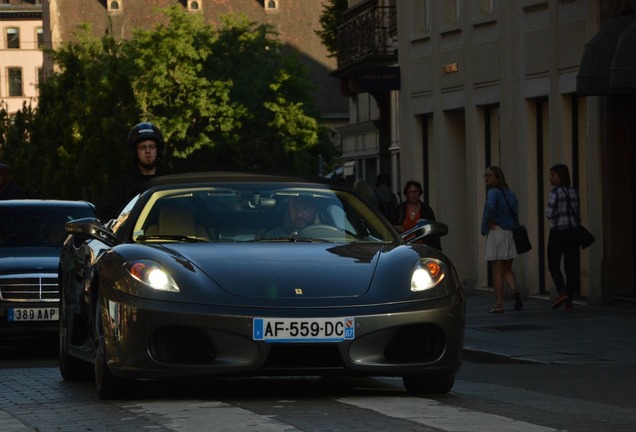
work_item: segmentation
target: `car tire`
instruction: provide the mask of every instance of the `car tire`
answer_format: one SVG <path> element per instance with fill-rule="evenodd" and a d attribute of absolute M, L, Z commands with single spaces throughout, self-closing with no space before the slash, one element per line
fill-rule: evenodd
<path fill-rule="evenodd" d="M 105 344 L 105 339 L 101 315 L 101 311 L 100 302 L 98 302 L 95 313 L 96 323 L 96 327 L 98 332 L 97 339 L 97 348 L 95 354 L 94 368 L 96 389 L 98 396 L 102 399 L 113 399 L 121 397 L 126 391 L 126 381 L 113 375 L 109 369 L 106 349 Z"/>
<path fill-rule="evenodd" d="M 408 393 L 415 394 L 445 394 L 451 391 L 454 384 L 455 378 L 455 374 L 439 374 L 435 375 L 421 375 L 403 376 L 403 382 L 404 386 Z"/>

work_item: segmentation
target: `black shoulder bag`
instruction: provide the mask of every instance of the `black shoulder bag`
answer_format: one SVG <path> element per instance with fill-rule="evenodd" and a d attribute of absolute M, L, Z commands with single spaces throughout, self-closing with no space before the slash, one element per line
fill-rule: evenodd
<path fill-rule="evenodd" d="M 579 243 L 582 249 L 585 249 L 595 242 L 595 238 L 585 227 L 581 225 L 581 220 L 574 210 L 572 205 L 570 201 L 569 195 L 566 189 L 562 188 L 565 195 L 571 212 L 578 224 L 578 226 L 576 227 Z"/>
<path fill-rule="evenodd" d="M 502 194 L 511 214 L 514 216 L 515 222 L 515 226 L 512 231 L 513 233 L 513 237 L 516 249 L 518 254 L 522 254 L 527 252 L 531 250 L 532 246 L 530 241 L 526 227 L 524 225 L 520 224 L 516 212 L 514 212 L 505 195 L 505 193 L 502 189 Z"/>

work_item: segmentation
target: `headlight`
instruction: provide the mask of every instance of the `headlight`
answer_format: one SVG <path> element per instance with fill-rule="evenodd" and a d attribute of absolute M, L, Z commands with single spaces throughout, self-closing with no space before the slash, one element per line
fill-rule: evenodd
<path fill-rule="evenodd" d="M 427 290 L 435 287 L 445 276 L 444 265 L 441 261 L 430 258 L 421 258 L 413 272 L 411 282 L 411 291 L 417 292 Z"/>
<path fill-rule="evenodd" d="M 168 272 L 157 262 L 150 260 L 137 260 L 126 263 L 126 267 L 129 273 L 135 278 L 152 288 L 160 291 L 179 292 L 179 289 L 175 282 Z"/>

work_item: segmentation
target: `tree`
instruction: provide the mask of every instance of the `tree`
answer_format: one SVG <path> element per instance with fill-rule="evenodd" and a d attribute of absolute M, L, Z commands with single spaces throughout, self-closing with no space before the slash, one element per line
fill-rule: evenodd
<path fill-rule="evenodd" d="M 28 131 L 15 154 L 15 164 L 29 176 L 20 180 L 30 188 L 42 189 L 49 197 L 95 200 L 104 193 L 107 186 L 130 165 L 125 138 L 131 126 L 141 121 L 153 121 L 160 127 L 167 140 L 166 161 L 174 172 L 215 169 L 284 171 L 314 173 L 318 170 L 313 159 L 318 152 L 328 155 L 334 154 L 319 124 L 311 96 L 311 83 L 303 66 L 293 51 L 281 45 L 269 26 L 250 23 L 243 15 L 224 17 L 218 29 L 205 24 L 199 14 L 189 14 L 181 8 L 164 9 L 169 21 L 152 29 L 136 31 L 130 40 L 116 40 L 108 36 L 94 38 L 86 25 L 78 31 L 75 40 L 50 53 L 59 71 L 51 74 L 41 86 L 38 107 L 25 125 Z"/>
<path fill-rule="evenodd" d="M 320 37 L 323 44 L 327 49 L 331 57 L 336 56 L 338 51 L 338 27 L 343 23 L 343 15 L 348 6 L 347 0 L 328 0 L 327 3 L 323 3 L 323 11 L 319 19 L 322 29 L 314 32 Z"/>
<path fill-rule="evenodd" d="M 50 54 L 61 72 L 52 74 L 40 87 L 40 96 L 31 129 L 30 140 L 21 147 L 18 163 L 21 167 L 20 171 L 30 173 L 25 181 L 29 187 L 42 190 L 46 196 L 65 198 L 79 198 L 91 200 L 103 192 L 114 176 L 120 175 L 123 161 L 128 160 L 127 152 L 122 142 L 128 131 L 130 123 L 140 116 L 130 82 L 130 62 L 121 50 L 121 44 L 109 37 L 97 39 L 90 35 L 90 28 L 82 27 L 76 34 L 77 42 L 68 44 Z"/>

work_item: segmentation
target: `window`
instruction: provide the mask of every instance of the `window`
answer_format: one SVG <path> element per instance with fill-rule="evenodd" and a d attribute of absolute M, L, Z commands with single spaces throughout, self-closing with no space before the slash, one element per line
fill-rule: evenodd
<path fill-rule="evenodd" d="M 117 1 L 113 0 L 107 0 L 107 10 L 110 11 L 120 11 L 122 8 L 122 0 Z"/>
<path fill-rule="evenodd" d="M 201 7 L 201 5 L 199 1 L 193 0 L 188 0 L 187 4 L 188 6 L 188 10 L 193 11 L 198 11 Z"/>
<path fill-rule="evenodd" d="M 266 0 L 265 2 L 266 10 L 277 10 L 278 8 L 278 0 Z"/>
<path fill-rule="evenodd" d="M 495 0 L 480 0 L 480 12 L 490 15 L 494 13 L 495 11 Z"/>
<path fill-rule="evenodd" d="M 44 36 L 43 29 L 42 27 L 38 27 L 36 30 L 36 34 L 37 48 L 43 48 L 44 46 Z"/>
<path fill-rule="evenodd" d="M 19 28 L 14 27 L 10 27 L 6 29 L 7 48 L 10 49 L 19 49 L 20 47 L 20 35 Z"/>
<path fill-rule="evenodd" d="M 43 83 L 45 79 L 44 70 L 42 67 L 38 67 L 36 72 L 37 74 L 37 80 L 36 91 L 39 95 L 39 86 Z"/>
<path fill-rule="evenodd" d="M 431 23 L 431 11 L 430 0 L 419 0 L 421 1 L 412 2 L 411 5 L 413 12 L 412 16 L 416 18 L 413 21 L 416 36 L 418 34 L 427 33 L 430 31 Z"/>
<path fill-rule="evenodd" d="M 460 22 L 461 10 L 461 0 L 446 0 L 445 5 L 445 13 L 447 22 L 457 24 Z"/>
<path fill-rule="evenodd" d="M 23 97 L 22 78 L 22 69 L 18 67 L 9 67 L 8 70 L 8 97 Z"/>

